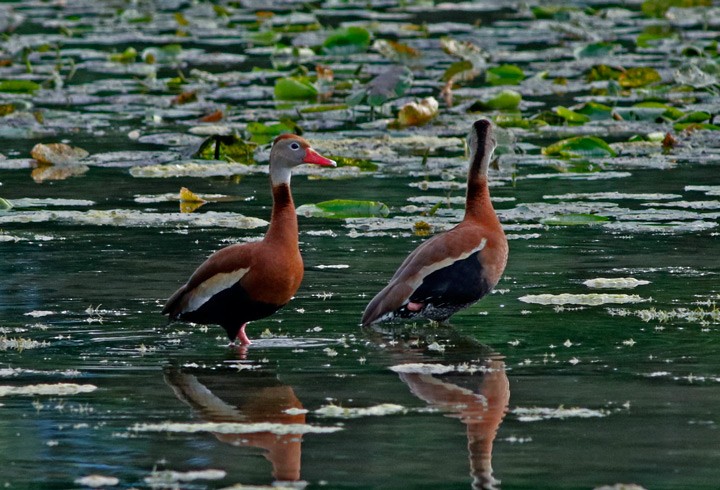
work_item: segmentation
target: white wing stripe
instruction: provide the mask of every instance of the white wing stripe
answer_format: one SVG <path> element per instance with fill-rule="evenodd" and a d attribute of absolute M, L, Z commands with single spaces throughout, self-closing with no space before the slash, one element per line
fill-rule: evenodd
<path fill-rule="evenodd" d="M 227 273 L 218 273 L 208 279 L 197 286 L 188 297 L 187 305 L 182 311 L 189 312 L 197 310 L 205 303 L 215 295 L 222 291 L 235 285 L 249 270 L 249 268 L 243 268 Z"/>
<path fill-rule="evenodd" d="M 413 293 L 422 283 L 425 277 L 434 272 L 450 265 L 458 261 L 461 261 L 466 259 L 472 255 L 477 253 L 483 249 L 487 243 L 487 239 L 483 238 L 477 247 L 456 257 L 449 257 L 424 267 L 408 281 L 408 285 L 412 288 L 412 291 L 404 301 L 405 303 Z"/>

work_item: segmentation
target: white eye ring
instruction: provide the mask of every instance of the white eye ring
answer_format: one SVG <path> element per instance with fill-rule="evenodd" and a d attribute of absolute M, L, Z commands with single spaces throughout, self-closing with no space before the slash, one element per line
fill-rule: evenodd
<path fill-rule="evenodd" d="M 294 142 L 290 144 L 290 149 L 295 150 L 299 150 L 300 148 L 300 147 L 299 143 L 295 142 Z"/>

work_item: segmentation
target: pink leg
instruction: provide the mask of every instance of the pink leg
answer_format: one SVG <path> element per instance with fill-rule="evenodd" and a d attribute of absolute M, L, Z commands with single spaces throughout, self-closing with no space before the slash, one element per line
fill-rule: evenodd
<path fill-rule="evenodd" d="M 408 302 L 407 306 L 407 310 L 412 311 L 418 311 L 422 309 L 424 305 L 422 303 Z"/>
<path fill-rule="evenodd" d="M 252 343 L 248 337 L 245 332 L 245 328 L 247 324 L 247 322 L 240 327 L 236 339 L 240 341 L 240 345 L 247 346 L 247 345 L 251 345 Z"/>

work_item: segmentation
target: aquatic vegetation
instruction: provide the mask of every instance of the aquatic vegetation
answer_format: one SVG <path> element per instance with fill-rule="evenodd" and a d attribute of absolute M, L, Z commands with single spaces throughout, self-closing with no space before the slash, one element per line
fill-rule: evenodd
<path fill-rule="evenodd" d="M 44 384 L 17 386 L 0 386 L 0 396 L 9 396 L 16 395 L 29 396 L 52 395 L 61 396 L 74 395 L 84 393 L 89 393 L 97 390 L 97 386 L 90 384 L 86 384 L 82 385 L 69 383 L 57 383 L 55 384 Z"/>
<path fill-rule="evenodd" d="M 560 407 L 556 408 L 535 407 L 531 408 L 517 407 L 510 412 L 517 417 L 520 422 L 533 422 L 554 419 L 581 418 L 590 418 L 605 417 L 611 413 L 607 410 L 599 410 L 579 407 L 571 408 Z"/>
<path fill-rule="evenodd" d="M 626 277 L 624 278 L 599 278 L 589 279 L 583 282 L 584 285 L 594 289 L 603 289 L 607 288 L 612 289 L 631 289 L 638 286 L 650 284 L 650 281 L 637 279 L 630 277 Z"/>
<path fill-rule="evenodd" d="M 595 306 L 607 304 L 641 303 L 651 301 L 651 298 L 643 298 L 637 295 L 596 293 L 584 294 L 563 293 L 559 294 L 549 294 L 527 295 L 518 298 L 521 302 L 545 305 L 582 305 Z"/>
<path fill-rule="evenodd" d="M 78 478 L 74 482 L 75 484 L 86 487 L 95 488 L 116 486 L 120 483 L 119 479 L 115 477 L 93 474 Z"/>
<path fill-rule="evenodd" d="M 399 414 L 406 412 L 406 407 L 395 404 L 386 403 L 370 407 L 344 407 L 336 405 L 326 405 L 315 410 L 313 413 L 319 416 L 331 418 L 339 418 L 346 419 L 371 416 L 381 416 Z"/>
<path fill-rule="evenodd" d="M 638 487 L 694 488 L 715 480 L 717 387 L 718 271 L 714 255 L 720 230 L 719 51 L 720 9 L 708 0 L 648 0 L 619 3 L 526 3 L 396 1 L 238 2 L 34 2 L 0 1 L 0 378 L 3 383 L 1 447 L 12 447 L 0 483 L 9 487 L 114 487 L 193 488 L 392 487 L 553 486 L 560 474 L 567 487 L 584 488 L 616 483 L 618 456 L 632 469 Z M 266 193 L 270 141 L 289 132 L 302 135 L 339 166 L 333 169 L 298 168 L 293 176 L 305 277 L 289 308 L 257 325 L 258 339 L 248 348 L 228 347 L 226 338 L 201 325 L 166 326 L 158 314 L 170 284 L 184 280 L 187 268 L 222 246 L 258 240 L 267 225 L 271 201 Z M 359 329 L 361 308 L 412 249 L 462 220 L 467 162 L 464 135 L 479 117 L 494 121 L 499 143 L 489 169 L 492 201 L 510 243 L 508 270 L 492 295 L 447 327 L 417 322 L 398 330 Z M 163 377 L 171 365 L 204 382 L 192 395 L 209 401 L 206 412 L 186 403 Z M 591 434 L 584 451 L 574 451 L 566 439 Z M 671 425 L 675 438 L 643 438 L 635 428 L 659 435 Z M 277 462 L 292 460 L 298 475 L 288 479 Z M 488 412 L 492 403 L 510 395 L 507 406 Z M 226 415 L 246 418 L 215 420 L 214 406 Z"/>
<path fill-rule="evenodd" d="M 210 432 L 222 434 L 250 434 L 262 432 L 268 432 L 277 435 L 295 434 L 299 435 L 306 434 L 323 434 L 341 431 L 343 427 L 333 426 L 316 426 L 304 424 L 260 423 L 210 422 L 185 423 L 180 422 L 166 422 L 162 423 L 140 423 L 132 426 L 128 429 L 133 432 L 158 432 L 181 433 Z"/>

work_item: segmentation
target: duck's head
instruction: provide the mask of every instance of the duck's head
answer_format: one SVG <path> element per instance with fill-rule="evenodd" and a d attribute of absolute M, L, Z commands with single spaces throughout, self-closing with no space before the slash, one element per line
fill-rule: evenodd
<path fill-rule="evenodd" d="M 471 169 L 478 172 L 482 175 L 487 175 L 487 171 L 491 156 L 497 145 L 496 137 L 493 130 L 492 123 L 486 119 L 481 119 L 474 122 L 471 130 L 467 138 L 467 143 L 470 154 Z"/>
<path fill-rule="evenodd" d="M 322 156 L 311 147 L 308 141 L 301 137 L 293 134 L 284 134 L 277 137 L 274 141 L 270 155 L 270 162 L 271 166 L 285 166 L 291 168 L 304 163 L 317 164 L 315 165 L 335 167 L 337 162 Z"/>

